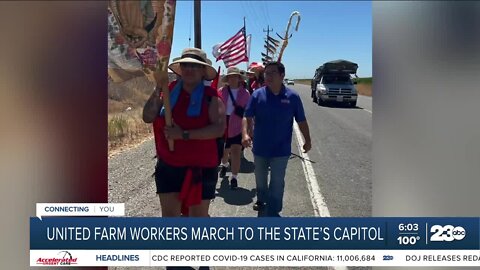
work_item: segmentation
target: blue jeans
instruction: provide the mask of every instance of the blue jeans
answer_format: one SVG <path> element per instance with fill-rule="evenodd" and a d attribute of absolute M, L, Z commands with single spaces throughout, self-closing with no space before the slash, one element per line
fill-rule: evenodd
<path fill-rule="evenodd" d="M 267 204 L 267 216 L 278 216 L 282 209 L 283 205 L 283 199 L 285 183 L 285 177 L 286 169 L 289 158 L 289 156 L 266 158 L 254 155 L 255 172 L 257 195 L 257 200 Z M 268 184 L 268 169 L 271 168 L 270 184 Z"/>

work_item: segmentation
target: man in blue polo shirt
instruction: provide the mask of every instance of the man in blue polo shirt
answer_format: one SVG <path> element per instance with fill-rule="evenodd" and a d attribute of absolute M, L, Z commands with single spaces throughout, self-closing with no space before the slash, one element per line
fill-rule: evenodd
<path fill-rule="evenodd" d="M 255 173 L 257 193 L 257 202 L 253 205 L 254 210 L 260 211 L 266 209 L 267 216 L 274 216 L 278 217 L 283 205 L 283 199 L 286 167 L 291 153 L 291 148 L 293 125 L 294 118 L 305 140 L 303 148 L 306 153 L 311 149 L 311 140 L 302 102 L 298 94 L 293 90 L 282 84 L 285 76 L 285 66 L 279 62 L 270 62 L 265 67 L 265 86 L 254 91 L 246 108 L 245 115 L 243 122 L 242 142 L 245 147 L 250 147 L 254 138 L 252 151 L 254 155 Z M 271 171 L 270 184 L 268 184 L 268 171 L 269 167 Z"/>

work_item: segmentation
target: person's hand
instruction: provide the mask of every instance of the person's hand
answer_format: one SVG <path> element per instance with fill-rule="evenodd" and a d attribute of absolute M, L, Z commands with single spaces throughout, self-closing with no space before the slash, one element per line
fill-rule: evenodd
<path fill-rule="evenodd" d="M 163 91 L 161 87 L 155 87 L 154 90 L 153 95 L 158 98 L 161 97 Z"/>
<path fill-rule="evenodd" d="M 244 135 L 246 136 L 242 136 L 242 145 L 246 148 L 251 147 L 252 143 L 252 139 L 251 138 L 249 135 Z"/>
<path fill-rule="evenodd" d="M 309 141 L 307 142 L 305 142 L 305 144 L 303 146 L 304 153 L 306 153 L 311 150 L 311 142 Z"/>
<path fill-rule="evenodd" d="M 164 134 L 166 139 L 179 139 L 183 138 L 183 131 L 179 126 L 174 123 L 172 127 L 165 126 L 164 130 Z"/>

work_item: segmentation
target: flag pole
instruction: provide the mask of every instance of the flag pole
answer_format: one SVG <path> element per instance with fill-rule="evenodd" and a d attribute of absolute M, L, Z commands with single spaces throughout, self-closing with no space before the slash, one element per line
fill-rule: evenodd
<path fill-rule="evenodd" d="M 158 72 L 163 79 L 161 88 L 164 89 L 163 102 L 165 110 L 165 118 L 166 126 L 172 126 L 172 116 L 169 92 L 164 90 L 168 89 L 168 64 L 170 57 L 173 38 L 174 25 L 175 19 L 176 1 L 159 1 L 160 5 L 159 7 L 160 11 L 159 13 L 163 14 L 161 20 L 161 27 L 157 28 L 156 44 L 157 50 L 157 68 L 155 72 Z M 168 139 L 168 146 L 170 151 L 174 151 L 174 143 L 173 139 Z M 166 8 L 168 12 L 163 12 Z M 157 49 L 159 48 L 163 48 L 163 50 Z"/>
<path fill-rule="evenodd" d="M 247 48 L 248 46 L 247 42 L 246 27 L 246 18 L 244 15 L 243 19 L 244 23 L 244 30 L 245 46 L 245 54 L 247 55 L 246 70 L 247 71 L 248 71 L 249 61 L 249 57 Z"/>
<path fill-rule="evenodd" d="M 195 47 L 196 48 L 200 49 L 202 48 L 201 35 L 201 0 L 194 0 L 194 35 L 195 41 L 194 39 Z"/>

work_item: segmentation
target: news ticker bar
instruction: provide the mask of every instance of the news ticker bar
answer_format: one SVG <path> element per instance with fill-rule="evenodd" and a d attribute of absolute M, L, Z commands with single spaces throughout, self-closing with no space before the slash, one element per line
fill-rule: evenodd
<path fill-rule="evenodd" d="M 95 250 L 196 250 L 216 250 L 220 249 L 233 250 L 250 250 L 254 249 L 273 250 L 404 250 L 479 250 L 480 245 L 479 228 L 479 218 L 149 218 L 127 217 L 51 217 L 42 219 L 30 218 L 30 250 L 60 249 Z"/>
<path fill-rule="evenodd" d="M 327 266 L 448 266 L 480 266 L 480 250 L 457 250 L 453 251 L 439 250 L 361 250 L 238 250 L 111 250 L 31 250 L 30 255 L 30 266 L 71 266 L 144 266 L 236 266 L 273 267 L 277 266 L 304 267 Z"/>

